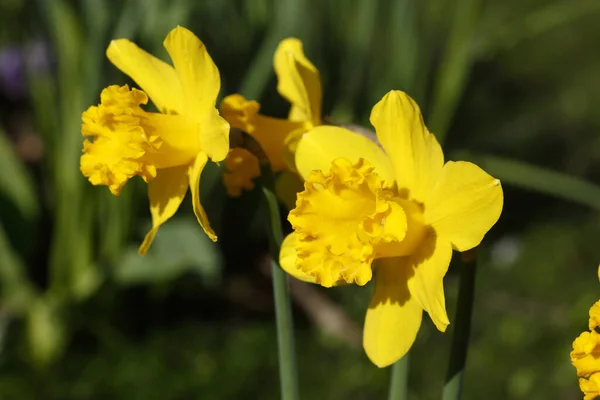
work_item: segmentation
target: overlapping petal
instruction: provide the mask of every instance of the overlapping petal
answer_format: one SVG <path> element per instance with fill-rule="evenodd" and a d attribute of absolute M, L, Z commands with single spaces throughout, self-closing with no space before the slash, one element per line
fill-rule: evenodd
<path fill-rule="evenodd" d="M 444 157 L 441 147 L 435 138 L 426 128 L 419 108 L 415 101 L 402 91 L 390 91 L 373 107 L 370 118 L 371 124 L 375 127 L 378 138 L 393 165 L 398 189 L 408 197 L 421 203 L 425 202 L 428 194 L 436 183 L 440 175 L 444 161 Z"/>
<path fill-rule="evenodd" d="M 175 214 L 182 202 L 188 189 L 188 166 L 181 166 L 159 170 L 156 177 L 148 183 L 148 193 L 150 204 L 150 208 L 152 219 L 152 229 L 148 232 L 138 250 L 141 256 L 146 254 L 160 226 Z"/>
<path fill-rule="evenodd" d="M 380 259 L 376 268 L 375 291 L 366 314 L 363 337 L 363 346 L 367 355 L 372 362 L 380 368 L 388 366 L 402 358 L 408 351 L 414 342 L 420 327 L 422 319 L 422 308 L 416 298 L 411 295 L 407 283 L 412 273 L 410 269 L 402 268 L 401 259 L 397 258 Z"/>
<path fill-rule="evenodd" d="M 391 187 L 394 183 L 394 171 L 388 158 L 381 148 L 374 142 L 361 135 L 339 127 L 331 126 L 319 126 L 304 135 L 298 144 L 295 159 L 296 167 L 300 175 L 306 180 L 313 170 L 328 171 L 332 161 L 338 158 L 344 158 L 354 164 L 361 158 L 366 160 L 374 167 L 374 171 L 384 182 L 384 187 Z"/>
<path fill-rule="evenodd" d="M 425 221 L 432 226 L 440 237 L 450 241 L 455 249 L 459 251 L 466 251 L 478 245 L 486 233 L 497 221 L 501 213 L 503 205 L 503 194 L 500 181 L 492 177 L 476 165 L 468 162 L 449 162 L 443 167 L 438 181 L 428 198 L 425 208 Z"/>
<path fill-rule="evenodd" d="M 304 54 L 303 49 L 302 42 L 295 38 L 287 38 L 282 41 L 276 50 L 274 57 L 274 66 L 278 79 L 277 91 L 293 105 L 290 114 L 290 119 L 294 121 L 310 121 L 314 126 L 321 125 L 322 89 L 319 73 L 317 69 Z"/>
<path fill-rule="evenodd" d="M 281 246 L 279 257 L 279 262 L 283 270 L 295 278 L 305 282 L 316 283 L 316 278 L 313 276 L 306 273 L 301 269 L 297 265 L 296 240 L 296 233 L 290 233 L 284 240 Z"/>
<path fill-rule="evenodd" d="M 120 70 L 136 82 L 148 95 L 160 112 L 169 114 L 172 113 L 182 114 L 184 111 L 183 94 L 183 90 L 177 74 L 173 67 L 140 48 L 134 43 L 126 39 L 111 40 L 111 42 L 107 49 L 106 53 L 109 60 Z"/>

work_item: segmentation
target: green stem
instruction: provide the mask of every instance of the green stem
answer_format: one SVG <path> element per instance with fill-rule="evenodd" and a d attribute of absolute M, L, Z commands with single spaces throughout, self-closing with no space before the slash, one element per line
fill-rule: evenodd
<path fill-rule="evenodd" d="M 389 393 L 389 400 L 404 400 L 408 399 L 408 383 L 409 361 L 409 352 L 404 357 L 397 361 L 392 367 L 390 384 Z"/>
<path fill-rule="evenodd" d="M 298 393 L 294 338 L 293 331 L 293 322 L 287 278 L 286 273 L 282 270 L 277 261 L 281 244 L 283 240 L 283 235 L 281 229 L 278 203 L 273 192 L 265 186 L 263 186 L 263 192 L 267 202 L 270 219 L 269 233 L 271 241 L 271 268 L 275 305 L 278 345 L 279 365 L 281 392 L 281 399 L 286 400 L 296 400 L 299 398 Z"/>
<path fill-rule="evenodd" d="M 476 259 L 474 251 L 463 253 L 463 260 L 460 273 L 459 282 L 459 289 L 455 322 L 450 358 L 445 385 L 443 393 L 443 400 L 457 400 L 461 398 L 463 381 L 468 349 L 474 296 L 476 268 Z"/>

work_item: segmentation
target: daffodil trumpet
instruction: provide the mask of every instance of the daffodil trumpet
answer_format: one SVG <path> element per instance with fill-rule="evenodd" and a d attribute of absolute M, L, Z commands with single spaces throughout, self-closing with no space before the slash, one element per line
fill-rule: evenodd
<path fill-rule="evenodd" d="M 327 287 L 354 283 L 362 286 L 371 281 L 375 272 L 375 291 L 366 314 L 363 337 L 363 346 L 369 359 L 380 368 L 390 365 L 405 355 L 412 345 L 420 328 L 423 310 L 427 312 L 438 329 L 443 332 L 450 323 L 446 312 L 443 280 L 449 265 L 453 250 L 464 251 L 475 248 L 499 218 L 504 203 L 500 182 L 472 163 L 445 161 L 441 146 L 425 126 L 419 107 L 408 95 L 400 91 L 390 91 L 373 108 L 370 120 L 376 131 L 377 142 L 340 127 L 319 126 L 302 135 L 295 152 L 295 167 L 304 180 L 304 191 L 298 194 L 296 206 L 287 217 L 295 231 L 284 240 L 280 255 L 281 266 L 295 278 Z"/>
<path fill-rule="evenodd" d="M 134 176 L 139 176 L 147 183 L 152 225 L 139 249 L 140 255 L 147 252 L 160 226 L 175 214 L 189 189 L 192 197 L 193 209 L 198 221 L 211 240 L 216 241 L 217 237 L 200 202 L 199 186 L 202 171 L 209 160 L 219 162 L 224 160 L 229 150 L 229 125 L 219 114 L 215 106 L 220 87 L 220 74 L 202 42 L 189 30 L 178 26 L 167 35 L 164 45 L 174 65 L 170 65 L 146 52 L 127 39 L 112 40 L 106 52 L 108 59 L 119 69 L 139 85 L 141 89 L 112 85 L 102 91 L 99 105 L 89 107 L 82 116 L 83 153 L 80 160 L 81 173 L 94 185 L 106 185 L 114 195 L 118 195 L 127 181 Z M 159 112 L 150 112 L 143 109 L 150 98 Z"/>

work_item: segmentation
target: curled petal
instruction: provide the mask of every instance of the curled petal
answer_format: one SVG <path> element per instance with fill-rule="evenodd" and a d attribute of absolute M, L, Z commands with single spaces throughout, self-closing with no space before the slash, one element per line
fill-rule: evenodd
<path fill-rule="evenodd" d="M 207 154 L 200 152 L 193 164 L 189 168 L 189 184 L 192 196 L 193 209 L 199 223 L 209 237 L 213 242 L 217 242 L 217 236 L 211 227 L 207 216 L 200 202 L 200 180 L 202 172 L 208 160 Z"/>
<path fill-rule="evenodd" d="M 297 267 L 296 242 L 296 233 L 290 233 L 284 240 L 280 249 L 279 260 L 282 269 L 295 278 L 305 282 L 316 283 L 316 279 L 315 277 L 304 272 L 304 271 Z"/>
<path fill-rule="evenodd" d="M 322 91 L 319 73 L 315 66 L 305 56 L 303 50 L 302 42 L 295 38 L 287 38 L 280 43 L 274 55 L 274 66 L 278 79 L 277 91 L 292 104 L 292 110 L 290 114 L 290 119 L 297 121 L 308 121 L 315 125 L 320 125 L 321 121 L 320 117 L 321 113 Z"/>

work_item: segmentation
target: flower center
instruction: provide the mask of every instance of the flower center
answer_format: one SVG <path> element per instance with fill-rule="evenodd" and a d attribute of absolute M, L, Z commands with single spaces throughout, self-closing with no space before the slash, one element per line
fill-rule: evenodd
<path fill-rule="evenodd" d="M 104 89 L 101 94 L 101 103 L 97 106 L 91 106 L 82 115 L 82 135 L 86 137 L 80 162 L 81 171 L 93 185 L 107 185 L 113 194 L 118 195 L 124 184 L 132 177 L 138 175 L 148 182 L 155 177 L 158 169 L 188 164 L 199 150 L 198 124 L 191 123 L 186 117 L 145 112 L 140 106 L 148 103 L 148 97 L 144 92 L 136 89 L 130 90 L 127 85 L 121 86 L 112 85 Z"/>
<path fill-rule="evenodd" d="M 339 282 L 366 284 L 372 277 L 371 262 L 381 253 L 391 251 L 404 239 L 407 228 L 406 215 L 394 192 L 383 188 L 382 181 L 374 171 L 374 167 L 361 158 L 355 165 L 344 158 L 333 160 L 329 174 L 325 174 L 321 171 L 313 171 L 305 183 L 305 191 L 299 194 L 295 209 L 290 212 L 289 219 L 297 235 L 296 243 L 297 267 L 316 278 L 317 283 L 327 287 L 332 286 Z"/>

